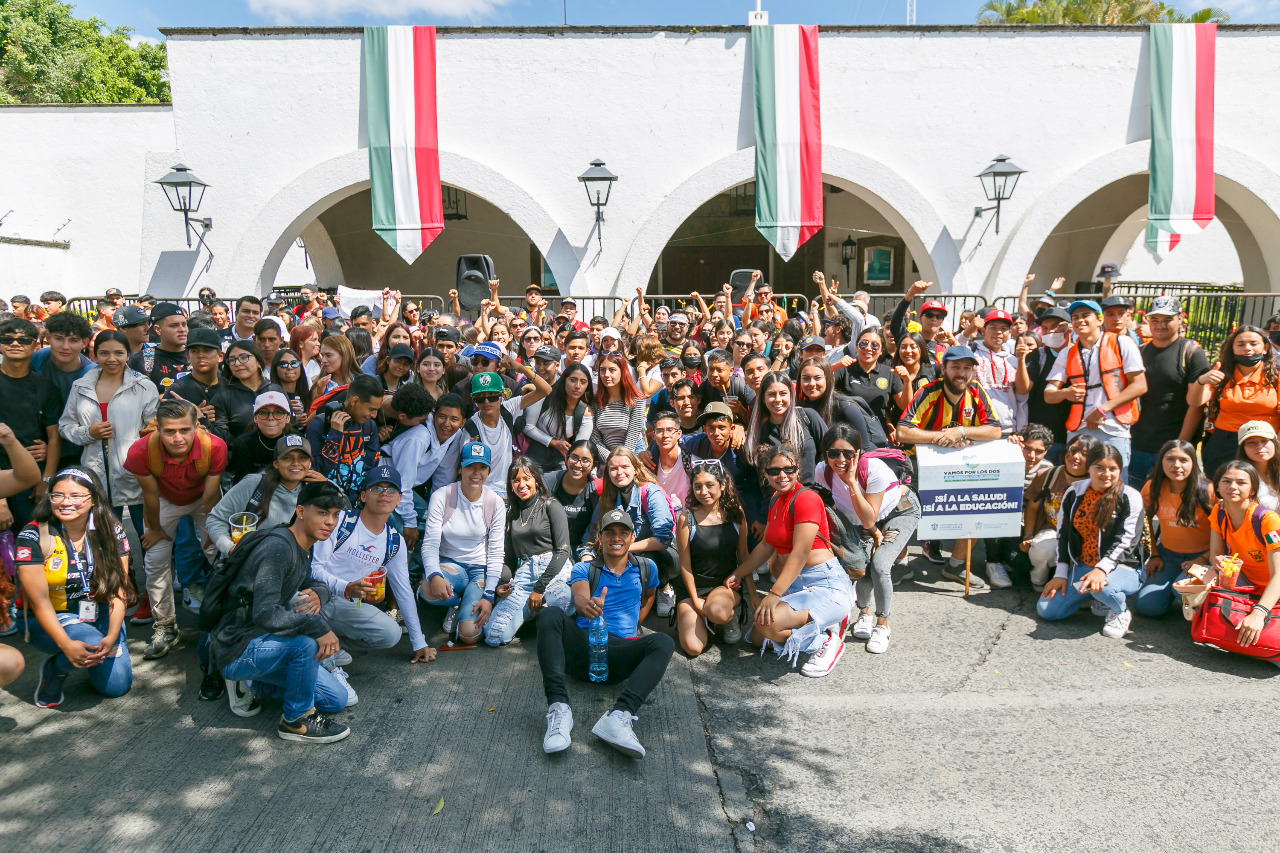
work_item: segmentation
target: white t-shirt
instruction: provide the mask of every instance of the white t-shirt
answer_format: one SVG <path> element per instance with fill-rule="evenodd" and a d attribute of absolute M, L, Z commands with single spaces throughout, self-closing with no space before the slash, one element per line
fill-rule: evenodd
<path fill-rule="evenodd" d="M 884 493 L 876 522 L 884 521 L 896 509 L 903 496 L 903 486 L 899 485 L 888 487 L 897 480 L 891 469 L 884 463 L 877 459 L 869 459 L 866 488 L 862 491 L 867 495 Z M 839 509 L 851 518 L 858 519 L 847 484 L 833 470 L 829 470 L 826 461 L 819 463 L 815 469 L 815 482 L 830 488 L 834 502 Z"/>
<path fill-rule="evenodd" d="M 512 450 L 513 437 L 504 420 L 500 415 L 496 427 L 491 428 L 484 424 L 478 412 L 472 418 L 472 422 L 476 425 L 479 436 L 478 440 L 489 448 L 491 455 L 491 469 L 486 484 L 500 495 L 506 501 L 507 476 L 513 459 Z M 511 414 L 513 421 L 519 417 L 523 404 L 523 396 L 514 396 L 501 404 L 504 409 Z"/>
<path fill-rule="evenodd" d="M 1083 419 L 1107 399 L 1102 387 L 1099 366 L 1099 346 L 1103 339 L 1102 334 L 1093 347 L 1083 351 L 1082 358 L 1086 373 L 1086 397 L 1082 418 L 1081 430 L 1083 427 Z M 1145 367 L 1138 347 L 1128 336 L 1122 335 L 1117 337 L 1122 364 L 1121 368 L 1124 373 L 1145 372 Z M 1047 381 L 1061 383 L 1065 389 L 1068 353 L 1080 344 L 1074 340 L 1059 353 Z M 1112 413 L 1105 413 L 1100 429 L 1108 435 L 1127 438 L 1130 434 L 1129 426 L 1120 424 Z"/>
<path fill-rule="evenodd" d="M 993 353 L 982 340 L 974 341 L 973 350 L 977 360 L 974 378 L 986 391 L 993 404 L 1003 435 L 1007 436 L 1027 425 L 1027 395 L 1017 395 L 1016 386 L 1018 366 L 1016 357 L 1003 350 Z"/>

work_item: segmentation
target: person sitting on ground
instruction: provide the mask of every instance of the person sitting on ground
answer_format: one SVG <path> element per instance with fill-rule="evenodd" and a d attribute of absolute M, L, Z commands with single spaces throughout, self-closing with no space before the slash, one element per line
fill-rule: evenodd
<path fill-rule="evenodd" d="M 1023 526 L 1024 538 L 1018 546 L 1031 563 L 1030 579 L 1034 588 L 1040 592 L 1050 578 L 1052 569 L 1056 564 L 1063 495 L 1071 484 L 1089 477 L 1087 462 L 1088 454 L 1101 443 L 1091 434 L 1081 434 L 1072 439 L 1066 446 L 1063 464 L 1036 475 L 1024 490 Z"/>
<path fill-rule="evenodd" d="M 1139 615 L 1151 618 L 1160 618 L 1170 610 L 1177 597 L 1171 586 L 1191 565 L 1207 563 L 1210 542 L 1209 513 L 1215 502 L 1211 488 L 1201 472 L 1194 445 L 1174 438 L 1163 446 L 1141 491 L 1152 536 L 1153 552 L 1147 562 L 1142 584 L 1135 597 L 1134 606 Z M 1249 424 L 1241 429 L 1241 435 L 1247 435 Z"/>
<path fill-rule="evenodd" d="M 1037 605 L 1038 616 L 1048 621 L 1067 619 L 1090 598 L 1095 602 L 1094 613 L 1105 617 L 1102 635 L 1121 640 L 1129 629 L 1132 617 L 1126 598 L 1139 590 L 1138 572 L 1125 562 L 1133 560 L 1133 551 L 1142 532 L 1142 496 L 1126 483 L 1122 473 L 1125 458 L 1115 446 L 1103 444 L 1091 451 L 1087 460 L 1089 479 L 1073 483 L 1064 494 L 1055 576 L 1045 586 Z"/>
<path fill-rule="evenodd" d="M 342 489 L 351 501 L 356 501 L 366 472 L 374 467 L 380 448 L 374 415 L 382 405 L 384 392 L 379 378 L 360 374 L 350 381 L 345 393 L 321 407 L 307 429 L 307 438 L 310 443 L 317 469 Z"/>
<path fill-rule="evenodd" d="M 681 580 L 676 583 L 676 625 L 681 647 L 691 658 L 699 655 L 710 642 L 712 626 L 719 628 L 725 644 L 736 645 L 742 638 L 739 609 L 741 597 L 738 591 L 726 585 L 728 579 L 748 555 L 748 524 L 725 466 L 717 458 L 692 462 L 692 482 L 684 502 L 685 508 L 677 514 L 675 539 L 680 559 Z"/>
<path fill-rule="evenodd" d="M 491 468 L 491 455 L 488 447 L 478 442 L 466 442 L 460 449 L 459 480 L 432 494 L 427 508 L 421 555 L 425 576 L 419 593 L 427 604 L 448 608 L 443 624 L 444 633 L 452 634 L 456 628 L 459 640 L 467 645 L 478 642 L 492 609 L 504 559 L 505 516 L 502 498 L 488 485 Z"/>
<path fill-rule="evenodd" d="M 1237 459 L 1250 462 L 1259 474 L 1259 490 L 1256 497 L 1257 502 L 1270 511 L 1280 511 L 1280 444 L 1274 427 L 1266 421 L 1250 421 L 1243 424 L 1237 434 L 1238 442 Z"/>
<path fill-rule="evenodd" d="M 642 758 L 646 752 L 632 730 L 639 710 L 660 681 L 674 651 L 674 641 L 662 632 L 641 636 L 639 627 L 653 605 L 658 579 L 657 567 L 642 554 L 634 553 L 635 533 L 631 516 L 621 509 L 605 512 L 600 521 L 597 559 L 576 563 L 569 578 L 578 617 L 572 618 L 556 607 L 541 607 L 537 624 L 538 657 L 548 704 L 543 749 L 547 755 L 562 752 L 570 747 L 573 724 L 565 673 L 583 681 L 588 678 L 589 646 L 587 630 L 591 620 L 602 614 L 608 631 L 607 649 L 608 683 L 624 682 L 613 709 L 600 717 L 591 733 L 633 758 Z"/>
<path fill-rule="evenodd" d="M 319 664 L 339 651 L 339 640 L 320 611 L 331 595 L 329 588 L 311 579 L 312 546 L 332 535 L 346 502 L 342 492 L 330 482 L 304 484 L 299 494 L 295 517 L 290 526 L 274 528 L 256 543 L 227 593 L 229 601 L 250 601 L 223 616 L 213 633 L 212 652 L 220 672 L 228 681 L 250 681 L 254 693 L 283 699 L 283 708 L 276 735 L 285 740 L 310 743 L 331 743 L 348 737 L 350 729 L 328 716 L 345 708 L 349 699 L 345 686 Z"/>
<path fill-rule="evenodd" d="M 780 657 L 785 654 L 794 665 L 800 653 L 811 655 L 800 671 L 804 675 L 817 678 L 829 675 L 842 654 L 849 613 L 855 599 L 852 582 L 830 548 L 830 532 L 825 508 L 817 492 L 803 485 L 800 479 L 800 455 L 791 446 L 767 444 L 760 452 L 758 468 L 764 473 L 775 497 L 770 505 L 764 539 L 733 573 L 736 584 L 766 564 L 770 566 L 771 585 L 755 611 L 752 639 L 764 648 L 772 647 Z"/>
<path fill-rule="evenodd" d="M 679 575 L 679 558 L 674 546 L 674 516 L 672 503 L 656 482 L 652 474 L 628 448 L 619 447 L 608 453 L 604 461 L 605 476 L 597 514 L 602 514 L 610 509 L 620 508 L 626 510 L 632 518 L 635 535 L 633 550 L 642 552 L 657 565 L 662 588 L 658 597 L 657 616 L 667 618 L 675 607 L 674 581 Z M 587 538 L 597 539 L 599 530 L 598 519 L 593 519 Z"/>
<path fill-rule="evenodd" d="M 546 489 L 543 473 L 532 459 L 520 457 L 512 464 L 508 477 L 508 501 L 505 564 L 512 574 L 512 581 L 497 590 L 500 596 L 484 629 L 486 644 L 497 646 L 509 644 L 525 621 L 535 617 L 543 606 L 557 607 L 572 613 L 573 603 L 568 583 L 572 563 L 568 521 L 564 508 Z"/>
<path fill-rule="evenodd" d="M 569 531 L 569 540 L 575 559 L 580 559 L 585 550 L 591 523 L 596 516 L 602 484 L 593 474 L 597 464 L 593 442 L 583 439 L 571 444 L 564 471 L 551 471 L 544 474 L 544 484 L 549 494 L 560 503 L 566 514 Z"/>

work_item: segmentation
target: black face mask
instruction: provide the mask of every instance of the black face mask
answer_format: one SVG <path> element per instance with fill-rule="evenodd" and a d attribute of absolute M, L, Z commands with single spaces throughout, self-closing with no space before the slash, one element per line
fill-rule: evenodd
<path fill-rule="evenodd" d="M 1233 354 L 1234 363 L 1248 367 L 1253 367 L 1257 365 L 1262 361 L 1266 354 L 1264 353 L 1258 353 L 1250 355 L 1245 355 Z"/>
<path fill-rule="evenodd" d="M 1272 344 L 1280 347 L 1280 330 L 1268 332 L 1268 337 Z"/>
<path fill-rule="evenodd" d="M 700 356 L 682 356 L 682 362 L 685 367 L 691 369 L 696 369 L 700 367 L 702 363 L 702 360 Z"/>

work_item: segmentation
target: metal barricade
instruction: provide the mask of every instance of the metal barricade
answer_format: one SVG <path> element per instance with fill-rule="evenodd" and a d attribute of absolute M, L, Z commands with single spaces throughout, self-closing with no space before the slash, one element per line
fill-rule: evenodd
<path fill-rule="evenodd" d="M 576 320 L 587 324 L 595 317 L 603 317 L 607 323 L 611 321 L 618 308 L 627 301 L 616 297 L 581 297 L 575 296 L 571 298 L 578 308 Z M 498 302 L 515 314 L 525 310 L 524 296 L 500 296 Z M 559 313 L 564 296 L 544 296 L 551 307 L 552 317 Z"/>
<path fill-rule="evenodd" d="M 665 294 L 645 295 L 645 301 L 650 307 L 650 312 L 656 312 L 659 306 L 665 306 L 671 311 L 698 310 L 698 303 L 692 294 Z M 782 306 L 791 317 L 810 311 L 810 298 L 803 293 L 774 293 L 772 298 L 775 303 Z M 700 295 L 710 308 L 715 297 L 720 291 Z M 734 302 L 735 306 L 741 307 L 741 302 Z"/>
<path fill-rule="evenodd" d="M 954 332 L 959 314 L 967 310 L 975 311 L 987 305 L 987 301 L 983 296 L 974 294 L 931 294 L 927 293 L 914 300 L 908 316 L 918 318 L 920 307 L 927 301 L 939 301 L 947 308 L 948 314 L 945 328 Z M 875 294 L 870 297 L 870 313 L 884 322 L 891 316 L 903 299 L 902 294 Z"/>

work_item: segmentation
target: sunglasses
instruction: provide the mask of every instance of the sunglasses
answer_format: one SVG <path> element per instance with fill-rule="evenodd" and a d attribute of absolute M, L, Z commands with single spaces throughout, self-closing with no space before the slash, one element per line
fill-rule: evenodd
<path fill-rule="evenodd" d="M 847 450 L 843 449 L 837 449 L 833 448 L 826 451 L 826 457 L 830 459 L 853 459 L 857 454 L 857 452 L 851 449 Z"/>
<path fill-rule="evenodd" d="M 35 339 L 29 336 L 5 336 L 0 338 L 0 346 L 6 347 L 16 344 L 23 346 L 29 346 L 35 343 Z"/>
<path fill-rule="evenodd" d="M 526 343 L 541 343 L 541 335 L 526 335 L 522 340 Z"/>
<path fill-rule="evenodd" d="M 939 319 L 937 320 L 945 319 L 947 313 L 934 311 L 923 312 L 922 317 L 932 319 Z"/>
<path fill-rule="evenodd" d="M 733 341 L 733 346 L 748 347 L 752 346 L 752 341 L 748 340 L 743 340 L 739 341 Z"/>
<path fill-rule="evenodd" d="M 858 341 L 857 346 L 858 350 L 877 351 L 881 349 L 881 345 L 878 343 L 870 341 Z"/>
<path fill-rule="evenodd" d="M 472 400 L 478 404 L 494 403 L 499 402 L 503 397 L 499 394 L 483 394 L 479 395 L 473 395 Z"/>
<path fill-rule="evenodd" d="M 786 466 L 784 467 L 769 467 L 765 469 L 766 474 L 771 477 L 777 477 L 785 474 L 787 476 L 795 476 L 798 471 L 798 466 Z"/>
<path fill-rule="evenodd" d="M 720 459 L 710 458 L 712 459 L 696 459 L 691 464 L 691 470 L 696 471 L 703 469 L 723 469 L 723 465 Z"/>
<path fill-rule="evenodd" d="M 282 361 L 278 363 L 277 367 L 283 369 L 298 369 L 301 365 L 299 361 L 295 360 L 291 361 Z"/>

